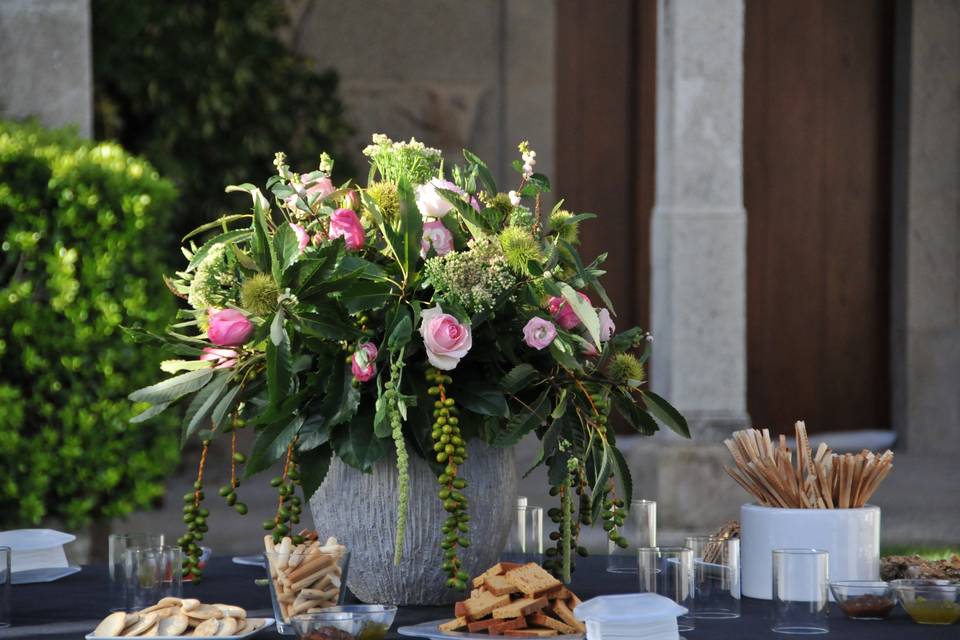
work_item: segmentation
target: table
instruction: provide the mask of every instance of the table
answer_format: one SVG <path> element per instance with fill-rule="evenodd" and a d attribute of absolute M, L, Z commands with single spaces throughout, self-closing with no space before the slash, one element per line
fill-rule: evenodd
<path fill-rule="evenodd" d="M 0 638 L 36 638 L 40 640 L 78 639 L 88 633 L 107 612 L 107 572 L 105 566 L 85 566 L 81 572 L 52 583 L 14 586 L 12 590 L 12 628 L 0 630 Z M 242 606 L 255 616 L 272 616 L 268 586 L 256 586 L 253 580 L 264 577 L 262 568 L 234 565 L 229 558 L 213 557 L 208 565 L 203 583 L 199 585 L 184 584 L 184 596 L 198 598 L 205 602 L 223 602 Z M 960 640 L 960 623 L 945 627 L 916 625 L 899 606 L 887 621 L 855 621 L 845 619 L 837 606 L 832 606 L 829 638 L 857 640 Z M 742 615 L 739 619 L 720 621 L 698 621 L 696 630 L 683 634 L 688 640 L 751 640 L 757 638 L 791 638 L 769 631 L 770 602 L 746 598 L 742 601 Z M 579 559 L 571 588 L 584 600 L 603 594 L 631 592 L 635 589 L 636 575 L 606 573 L 606 557 Z M 438 607 L 402 607 L 391 630 L 390 638 L 397 638 L 396 627 L 451 616 L 451 606 Z M 264 632 L 255 637 L 259 640 L 284 638 L 278 634 Z"/>

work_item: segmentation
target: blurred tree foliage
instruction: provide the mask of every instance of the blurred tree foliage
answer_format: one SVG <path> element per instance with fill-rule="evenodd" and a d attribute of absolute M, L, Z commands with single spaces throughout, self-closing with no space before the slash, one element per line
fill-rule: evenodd
<path fill-rule="evenodd" d="M 270 174 L 275 150 L 286 150 L 292 168 L 305 172 L 317 168 L 322 150 L 336 156 L 348 130 L 342 118 L 343 108 L 337 94 L 338 77 L 331 71 L 316 73 L 306 61 L 289 50 L 277 35 L 288 19 L 281 0 L 168 0 L 162 1 L 92 0 L 97 137 L 117 139 L 125 148 L 147 157 L 164 175 L 173 178 L 182 195 L 175 230 L 181 234 L 225 211 L 224 185 L 244 183 L 252 176 Z M 348 176 L 349 167 L 337 166 L 339 177 Z"/>
<path fill-rule="evenodd" d="M 176 189 L 149 164 L 114 145 L 83 142 L 71 131 L 47 131 L 34 124 L 0 124 L 0 367 L 0 527 L 35 525 L 47 516 L 62 518 L 70 529 L 95 520 L 121 516 L 148 505 L 164 494 L 164 479 L 179 459 L 178 432 L 175 416 L 136 426 L 126 422 L 136 412 L 125 395 L 155 378 L 158 364 L 155 351 L 136 346 L 121 330 L 121 325 L 138 325 L 160 332 L 174 314 L 174 304 L 160 277 Z"/>

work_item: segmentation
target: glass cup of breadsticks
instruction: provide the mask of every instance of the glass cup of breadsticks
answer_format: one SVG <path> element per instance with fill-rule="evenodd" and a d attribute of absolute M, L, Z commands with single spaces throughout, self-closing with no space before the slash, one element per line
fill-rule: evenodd
<path fill-rule="evenodd" d="M 342 605 L 345 599 L 347 574 L 350 555 L 346 547 L 332 537 L 323 542 L 318 539 L 316 532 L 302 534 L 303 542 L 297 544 L 289 537 L 284 537 L 278 544 L 268 535 L 264 537 L 266 566 L 270 578 L 271 594 L 278 630 L 281 634 L 292 634 L 296 632 L 291 625 L 291 619 L 298 614 L 319 612 L 327 608 Z"/>

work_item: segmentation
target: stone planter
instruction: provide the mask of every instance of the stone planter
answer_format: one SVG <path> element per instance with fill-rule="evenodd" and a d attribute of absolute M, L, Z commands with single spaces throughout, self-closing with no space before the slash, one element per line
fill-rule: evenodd
<path fill-rule="evenodd" d="M 324 483 L 310 500 L 310 510 L 321 540 L 331 535 L 347 545 L 351 552 L 348 588 L 362 602 L 399 605 L 420 604 L 448 604 L 464 595 L 446 588 L 446 576 L 442 569 L 442 527 L 447 515 L 437 497 L 438 485 L 433 470 L 417 456 L 411 454 L 408 521 L 401 565 L 393 565 L 398 494 L 397 475 L 394 455 L 379 460 L 371 474 L 364 474 L 334 458 Z M 496 562 L 505 543 L 512 521 L 517 490 L 517 477 L 512 449 L 492 448 L 476 440 L 468 443 L 468 458 L 460 471 L 468 484 L 465 491 L 470 517 L 469 548 L 459 550 L 464 569 L 473 576 Z"/>

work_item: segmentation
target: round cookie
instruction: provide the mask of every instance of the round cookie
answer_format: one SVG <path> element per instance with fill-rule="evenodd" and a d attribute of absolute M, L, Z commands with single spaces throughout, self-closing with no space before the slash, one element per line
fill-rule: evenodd
<path fill-rule="evenodd" d="M 110 614 L 100 622 L 93 632 L 94 637 L 110 637 L 119 636 L 122 632 L 124 628 L 127 615 L 125 612 L 119 611 Z"/>
<path fill-rule="evenodd" d="M 178 636 L 184 632 L 188 627 L 189 620 L 187 616 L 179 612 L 177 612 L 172 615 L 159 620 L 158 625 L 158 635 L 163 636 Z"/>
<path fill-rule="evenodd" d="M 237 618 L 246 618 L 246 611 L 242 608 L 236 605 L 220 604 L 219 603 L 211 605 L 221 610 L 225 617 L 226 616 Z"/>
<path fill-rule="evenodd" d="M 203 604 L 189 610 L 185 610 L 185 612 L 189 617 L 201 619 L 217 618 L 218 619 L 224 617 L 224 613 L 216 606 Z"/>
<path fill-rule="evenodd" d="M 156 625 L 158 617 L 154 611 L 141 616 L 139 621 L 124 631 L 124 636 L 135 636 L 142 635 Z"/>
<path fill-rule="evenodd" d="M 210 618 L 201 623 L 194 629 L 193 636 L 216 636 L 220 627 L 220 621 L 215 618 Z"/>
<path fill-rule="evenodd" d="M 238 626 L 236 618 L 230 617 L 225 617 L 219 621 L 220 623 L 216 636 L 231 636 L 235 634 Z"/>
<path fill-rule="evenodd" d="M 183 611 L 187 612 L 197 608 L 197 607 L 201 606 L 201 602 L 197 599 L 191 599 L 181 599 L 180 605 Z"/>
<path fill-rule="evenodd" d="M 141 614 L 144 614 L 172 607 L 179 607 L 183 602 L 181 598 L 173 597 L 165 597 L 160 599 L 157 603 L 140 611 Z"/>

